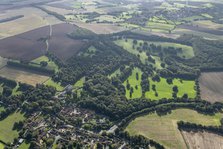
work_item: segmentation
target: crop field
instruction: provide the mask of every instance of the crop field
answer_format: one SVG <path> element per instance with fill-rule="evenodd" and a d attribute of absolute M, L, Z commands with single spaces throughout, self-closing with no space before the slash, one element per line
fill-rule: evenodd
<path fill-rule="evenodd" d="M 24 114 L 18 113 L 20 112 L 16 112 L 10 115 L 6 118 L 0 121 L 0 140 L 6 143 L 11 142 L 13 142 L 13 139 L 17 137 L 18 137 L 18 132 L 16 130 L 12 130 L 14 123 L 17 122 L 21 121 L 25 119 L 23 115 Z"/>
<path fill-rule="evenodd" d="M 68 59 L 75 54 L 77 54 L 79 50 L 83 47 L 84 43 L 84 42 L 78 40 L 74 40 L 68 37 L 67 34 L 71 33 L 75 30 L 76 26 L 74 25 L 63 23 L 61 24 L 59 24 L 52 26 L 52 36 L 50 40 L 49 41 L 49 51 L 50 51 L 54 54 L 59 58 L 64 61 Z"/>
<path fill-rule="evenodd" d="M 19 34 L 32 30 L 45 26 L 51 24 L 56 24 L 61 22 L 55 18 L 56 17 L 51 16 L 40 10 L 32 7 L 27 7 L 25 8 L 21 8 L 4 11 L 1 11 L 1 14 L 0 19 L 14 16 L 19 15 L 24 15 L 24 17 L 16 20 L 3 23 L 0 24 L 0 39 Z M 29 12 L 31 13 L 26 13 Z"/>
<path fill-rule="evenodd" d="M 220 124 L 220 120 L 222 116 L 223 115 L 219 113 L 212 116 L 200 114 L 193 110 L 185 109 L 176 109 L 178 110 L 174 110 L 169 114 L 162 116 L 160 116 L 155 113 L 144 116 L 139 117 L 134 120 L 127 126 L 126 131 L 127 131 L 132 135 L 142 135 L 150 139 L 152 139 L 160 143 L 165 147 L 169 149 L 186 149 L 187 147 L 181 134 L 177 127 L 177 121 L 181 121 L 182 120 L 186 122 L 188 122 L 205 125 L 208 126 L 210 125 L 215 126 L 219 126 Z"/>
<path fill-rule="evenodd" d="M 126 92 L 126 96 L 128 99 L 139 98 L 142 96 L 141 82 L 141 78 L 142 72 L 139 68 L 134 68 L 132 72 L 131 76 L 127 77 L 129 78 L 122 84 L 125 86 Z M 130 88 L 133 88 L 133 92 L 131 97 L 130 95 L 130 90 L 127 89 L 127 81 L 129 82 L 130 86 Z M 138 78 L 137 80 L 136 75 L 138 72 Z"/>
<path fill-rule="evenodd" d="M 202 73 L 199 79 L 199 84 L 201 92 L 201 98 L 210 102 L 215 102 L 219 101 L 219 102 L 223 101 L 223 85 L 222 87 L 223 79 L 223 72 L 209 72 L 207 73 Z"/>
<path fill-rule="evenodd" d="M 49 33 L 49 28 L 47 25 L 46 27 L 42 27 L 38 29 L 30 31 L 25 33 L 10 37 L 0 40 L 0 55 L 3 57 L 16 59 L 21 60 L 19 59 L 31 60 L 35 58 L 40 57 L 44 52 L 46 48 L 46 45 L 44 41 L 40 39 L 46 38 Z"/>
<path fill-rule="evenodd" d="M 104 24 L 100 23 L 101 24 L 93 23 L 89 24 L 87 23 L 75 22 L 76 25 L 86 29 L 90 30 L 95 33 L 98 34 L 107 34 L 120 32 L 125 30 L 125 28 L 118 26 L 110 24 L 106 24 L 102 23 Z"/>
<path fill-rule="evenodd" d="M 205 149 L 223 149 L 223 137 L 219 135 L 207 132 L 189 132 L 183 131 L 181 132 L 188 147 L 192 149 L 198 148 Z"/>
<path fill-rule="evenodd" d="M 218 24 L 213 22 L 209 20 L 202 20 L 200 21 L 194 21 L 193 23 L 194 25 L 198 25 L 200 27 L 211 29 L 218 29 L 223 28 L 223 24 Z"/>
<path fill-rule="evenodd" d="M 39 83 L 43 83 L 45 81 L 50 77 L 48 76 L 46 76 L 41 74 L 37 74 L 37 72 L 33 72 L 21 69 L 19 69 L 12 67 L 5 67 L 0 70 L 0 76 L 13 80 L 17 81 L 18 82 L 26 83 L 34 86 Z"/>
<path fill-rule="evenodd" d="M 181 81 L 180 79 L 175 79 L 173 80 L 173 84 L 168 84 L 165 78 L 160 78 L 160 82 L 154 82 L 151 78 L 149 79 L 150 83 L 150 91 L 145 93 L 146 98 L 152 99 L 153 100 L 157 100 L 163 98 L 172 98 L 173 88 L 173 86 L 177 86 L 178 87 L 178 91 L 177 95 L 178 97 L 182 97 L 185 94 L 187 94 L 189 98 L 195 98 L 196 96 L 196 92 L 194 88 L 195 88 L 195 82 L 193 81 L 189 81 L 185 80 Z M 158 96 L 155 95 L 155 91 L 152 90 L 152 85 L 155 85 L 156 87 L 156 91 L 158 95 Z"/>

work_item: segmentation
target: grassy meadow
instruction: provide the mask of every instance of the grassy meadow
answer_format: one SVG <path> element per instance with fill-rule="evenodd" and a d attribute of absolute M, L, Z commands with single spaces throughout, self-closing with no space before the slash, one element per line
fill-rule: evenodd
<path fill-rule="evenodd" d="M 128 99 L 139 98 L 142 96 L 141 82 L 141 78 L 142 72 L 139 68 L 134 68 L 131 75 L 128 78 L 123 84 L 125 86 L 126 92 L 126 96 Z M 130 85 L 134 90 L 131 98 L 130 95 L 130 90 L 127 89 L 127 80 L 128 80 Z M 136 73 L 138 73 L 139 78 L 138 79 L 137 81 L 136 77 Z M 137 85 L 137 90 L 136 88 Z"/>
<path fill-rule="evenodd" d="M 19 112 L 16 112 L 10 115 L 6 118 L 0 121 L 0 140 L 6 143 L 11 142 L 13 142 L 13 139 L 17 137 L 18 137 L 18 132 L 16 130 L 12 130 L 13 128 L 14 123 L 17 122 L 25 120 L 25 119 L 24 115 Z"/>

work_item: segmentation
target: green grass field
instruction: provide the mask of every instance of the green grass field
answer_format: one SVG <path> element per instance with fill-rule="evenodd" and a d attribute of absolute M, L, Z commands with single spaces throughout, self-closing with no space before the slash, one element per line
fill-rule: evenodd
<path fill-rule="evenodd" d="M 125 87 L 126 91 L 126 95 L 127 99 L 140 98 L 142 95 L 141 83 L 141 79 L 142 71 L 138 68 L 134 68 L 132 72 L 132 75 L 128 77 L 128 78 L 123 84 Z M 127 80 L 128 80 L 131 87 L 133 87 L 134 91 L 132 95 L 132 97 L 130 97 L 130 90 L 128 90 L 126 86 L 127 86 Z M 139 77 L 138 81 L 136 78 L 136 73 L 138 73 Z M 138 89 L 134 88 L 137 86 L 138 86 Z"/>
<path fill-rule="evenodd" d="M 152 100 L 157 100 L 163 98 L 172 98 L 172 93 L 173 93 L 172 89 L 175 84 L 177 86 L 179 91 L 177 95 L 178 97 L 182 97 L 185 93 L 187 93 L 189 98 L 195 98 L 196 96 L 196 92 L 194 88 L 195 86 L 195 82 L 193 81 L 189 81 L 183 80 L 181 84 L 181 82 L 180 79 L 175 79 L 173 80 L 173 84 L 170 85 L 167 83 L 165 78 L 161 78 L 160 81 L 161 82 L 154 82 L 151 78 L 149 79 L 150 83 L 150 91 L 145 93 L 146 98 L 148 98 Z M 156 85 L 156 90 L 158 94 L 158 96 L 155 96 L 155 92 L 152 90 L 152 86 L 153 84 Z"/>
<path fill-rule="evenodd" d="M 80 96 L 82 89 L 83 86 L 85 81 L 85 77 L 83 77 L 73 85 L 74 89 L 74 91 L 76 91 L 78 96 Z"/>
<path fill-rule="evenodd" d="M 19 148 L 17 149 L 29 149 L 30 144 L 28 144 L 24 142 L 19 146 Z"/>
<path fill-rule="evenodd" d="M 40 64 L 41 61 L 46 61 L 48 63 L 47 68 L 54 69 L 52 70 L 58 71 L 58 67 L 52 60 L 51 62 L 47 56 L 42 56 L 38 58 L 31 61 L 34 63 Z"/>
<path fill-rule="evenodd" d="M 133 47 L 133 41 L 132 39 L 128 39 L 127 43 L 124 39 L 121 40 L 119 40 L 115 41 L 115 45 L 116 44 L 121 47 L 122 47 L 130 53 L 131 53 L 137 56 L 138 55 L 140 55 L 140 61 L 141 59 L 142 63 L 145 63 L 148 58 L 148 57 L 145 52 L 141 52 L 141 54 L 137 49 L 133 49 L 132 45 Z"/>
<path fill-rule="evenodd" d="M 0 112 L 4 111 L 4 107 L 1 107 L 0 105 Z"/>
<path fill-rule="evenodd" d="M 10 115 L 6 118 L 5 119 L 0 121 L 0 140 L 1 140 L 6 143 L 11 142 L 12 142 L 14 138 L 18 137 L 18 132 L 16 130 L 12 130 L 14 123 L 17 122 L 25 120 L 25 117 L 20 112 L 16 112 Z"/>
<path fill-rule="evenodd" d="M 118 69 L 110 75 L 109 74 L 108 78 L 112 78 L 117 76 L 121 74 L 120 68 Z"/>
<path fill-rule="evenodd" d="M 4 144 L 0 143 L 0 149 L 4 149 Z"/>
<path fill-rule="evenodd" d="M 185 109 L 178 109 L 172 111 L 171 114 L 168 114 L 164 116 L 158 116 L 156 113 L 147 115 L 145 116 L 139 117 L 134 120 L 127 126 L 126 131 L 127 131 L 132 135 L 142 135 L 150 139 L 152 139 L 160 143 L 166 147 L 166 148 L 175 149 L 185 149 L 187 148 L 183 138 L 180 132 L 177 128 L 177 121 L 183 120 L 183 121 L 200 124 L 209 126 L 210 125 L 219 126 L 220 124 L 220 119 L 222 118 L 222 114 L 219 113 L 215 115 L 211 116 L 200 114 L 193 110 Z"/>
<path fill-rule="evenodd" d="M 63 85 L 62 87 L 60 83 L 57 83 L 52 80 L 53 79 L 50 79 L 45 82 L 43 83 L 46 85 L 52 86 L 56 88 L 57 91 L 63 91 L 64 89 Z"/>
<path fill-rule="evenodd" d="M 194 57 L 194 52 L 193 47 L 181 44 L 176 43 L 164 42 L 148 42 L 149 44 L 153 44 L 152 43 L 156 45 L 161 45 L 163 47 L 167 48 L 167 47 L 182 48 L 182 53 L 178 53 L 178 57 L 179 56 L 183 58 L 185 57 L 187 59 Z"/>

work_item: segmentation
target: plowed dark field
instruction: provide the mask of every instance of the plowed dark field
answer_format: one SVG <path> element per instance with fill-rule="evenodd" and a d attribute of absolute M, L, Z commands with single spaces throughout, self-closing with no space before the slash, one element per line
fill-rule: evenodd
<path fill-rule="evenodd" d="M 0 40 L 0 56 L 19 60 L 27 60 L 29 61 L 39 57 L 45 54 L 47 47 L 45 41 L 46 38 L 49 37 L 50 33 L 50 26 L 46 26 L 30 31 L 11 37 Z M 49 50 L 62 60 L 66 60 L 79 51 L 84 44 L 84 42 L 76 40 L 70 39 L 67 35 L 67 34 L 72 32 L 75 28 L 76 26 L 69 24 L 63 23 L 61 24 L 53 25 L 52 28 L 52 35 L 49 41 Z"/>

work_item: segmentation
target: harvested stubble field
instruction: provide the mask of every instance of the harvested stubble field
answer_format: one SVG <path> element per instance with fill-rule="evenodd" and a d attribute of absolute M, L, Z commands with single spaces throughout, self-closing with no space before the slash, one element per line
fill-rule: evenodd
<path fill-rule="evenodd" d="M 213 103 L 214 102 L 222 102 L 223 100 L 223 72 L 209 72 L 205 73 L 202 73 L 199 79 L 199 84 L 201 92 L 201 98 L 208 101 Z"/>
<path fill-rule="evenodd" d="M 39 84 L 42 83 L 48 79 L 49 79 L 49 76 L 44 75 L 36 73 L 37 72 L 28 71 L 23 69 L 19 69 L 12 67 L 5 67 L 0 70 L 0 76 L 13 80 L 14 80 L 18 82 L 26 83 L 34 86 L 39 83 Z"/>
<path fill-rule="evenodd" d="M 212 125 L 215 126 L 219 126 L 220 124 L 220 120 L 222 116 L 222 114 L 218 113 L 212 116 L 208 115 L 199 114 L 199 113 L 193 110 L 187 109 L 178 109 L 172 111 L 171 114 L 163 115 L 165 116 L 160 116 L 155 113 L 139 117 L 134 120 L 127 126 L 126 131 L 127 131 L 132 135 L 142 135 L 148 138 L 156 141 L 162 144 L 165 148 L 170 149 L 186 149 L 187 147 L 181 134 L 177 127 L 177 122 L 181 120 L 188 122 L 205 125 L 208 126 Z"/>
<path fill-rule="evenodd" d="M 55 24 L 62 22 L 60 21 L 54 17 L 36 8 L 32 7 L 19 7 L 16 9 L 8 10 L 4 11 L 0 9 L 0 19 L 2 19 L 19 15 L 24 15 L 24 17 L 19 19 L 3 23 L 0 24 L 0 39 L 12 36 L 33 30 L 47 25 L 50 24 L 52 25 Z"/>
<path fill-rule="evenodd" d="M 190 132 L 182 131 L 181 134 L 183 135 L 184 139 L 187 144 L 188 148 L 193 149 L 199 149 L 197 148 L 204 149 L 223 149 L 223 136 L 222 136 L 215 134 L 207 132 Z"/>
<path fill-rule="evenodd" d="M 102 24 L 92 23 L 87 23 L 75 22 L 76 25 L 83 28 L 90 30 L 95 33 L 98 34 L 108 34 L 120 32 L 125 30 L 125 28 L 115 25 L 111 24 L 106 24 L 102 23 L 104 24 L 100 23 Z"/>

